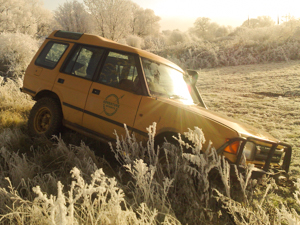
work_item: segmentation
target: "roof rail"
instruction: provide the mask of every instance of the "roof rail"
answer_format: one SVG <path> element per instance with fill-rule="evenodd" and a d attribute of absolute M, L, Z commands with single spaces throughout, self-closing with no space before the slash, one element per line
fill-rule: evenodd
<path fill-rule="evenodd" d="M 83 33 L 76 32 L 72 32 L 59 30 L 53 35 L 56 37 L 62 38 L 75 40 L 79 40 L 83 34 Z"/>

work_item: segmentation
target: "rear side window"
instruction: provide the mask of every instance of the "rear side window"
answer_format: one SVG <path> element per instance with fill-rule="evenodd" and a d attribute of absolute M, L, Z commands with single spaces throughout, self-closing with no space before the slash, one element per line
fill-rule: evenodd
<path fill-rule="evenodd" d="M 104 50 L 96 47 L 84 46 L 77 46 L 76 50 L 74 52 L 67 63 L 64 69 L 63 70 L 64 73 L 71 74 L 80 77 L 86 78 L 91 80 L 101 59 Z"/>
<path fill-rule="evenodd" d="M 51 69 L 55 68 L 55 67 L 62 56 L 66 50 L 68 46 L 68 44 L 59 43 L 53 42 L 48 42 L 44 48 L 41 53 L 38 57 L 35 63 L 37 65 Z"/>

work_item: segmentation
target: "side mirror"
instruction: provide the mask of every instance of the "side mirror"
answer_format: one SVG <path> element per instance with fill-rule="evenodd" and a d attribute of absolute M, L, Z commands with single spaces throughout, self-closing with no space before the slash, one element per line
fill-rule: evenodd
<path fill-rule="evenodd" d="M 195 85 L 198 79 L 199 74 L 198 73 L 196 70 L 193 70 L 187 69 L 188 76 L 189 74 L 192 78 L 191 84 L 194 85 Z"/>

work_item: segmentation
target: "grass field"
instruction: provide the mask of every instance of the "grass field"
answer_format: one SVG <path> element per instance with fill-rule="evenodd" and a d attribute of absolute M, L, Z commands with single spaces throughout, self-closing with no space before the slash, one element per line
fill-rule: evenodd
<path fill-rule="evenodd" d="M 211 109 L 227 115 L 266 131 L 282 141 L 293 145 L 291 175 L 300 175 L 300 152 L 300 116 L 299 112 L 300 108 L 300 61 L 289 61 L 289 62 L 226 67 L 200 70 L 200 74 L 197 86 L 201 93 L 207 106 Z"/>

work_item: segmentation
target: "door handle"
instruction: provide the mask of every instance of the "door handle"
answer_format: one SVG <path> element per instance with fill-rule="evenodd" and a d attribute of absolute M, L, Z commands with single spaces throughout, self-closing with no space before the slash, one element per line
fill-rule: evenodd
<path fill-rule="evenodd" d="M 64 84 L 62 83 L 64 83 L 64 79 L 60 78 L 58 79 L 58 83 Z"/>
<path fill-rule="evenodd" d="M 93 89 L 92 92 L 94 94 L 99 95 L 100 94 L 100 90 L 97 89 Z"/>

